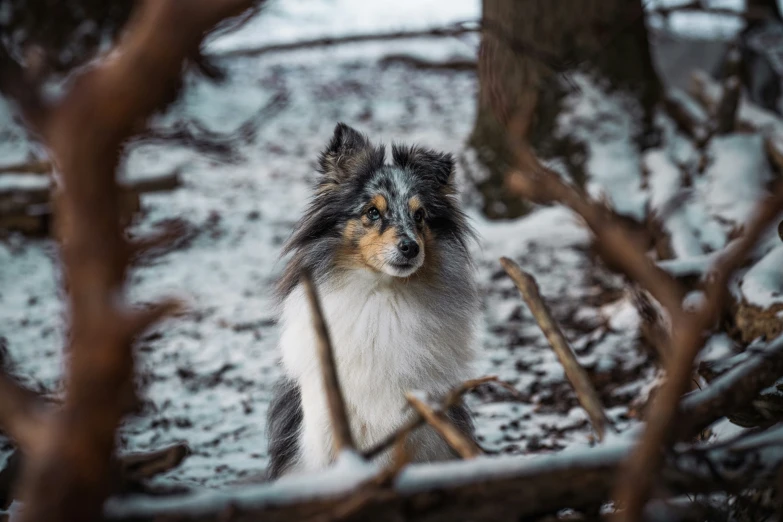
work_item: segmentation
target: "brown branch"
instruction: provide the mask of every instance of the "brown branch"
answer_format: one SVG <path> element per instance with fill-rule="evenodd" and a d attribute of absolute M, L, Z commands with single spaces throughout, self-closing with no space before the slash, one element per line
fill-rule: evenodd
<path fill-rule="evenodd" d="M 31 451 L 40 448 L 44 423 L 44 413 L 47 408 L 46 402 L 36 393 L 24 387 L 3 372 L 0 372 L 0 429 L 7 434 L 22 448 L 26 451 Z"/>
<path fill-rule="evenodd" d="M 478 63 L 474 60 L 458 58 L 453 58 L 445 60 L 427 60 L 416 56 L 404 54 L 390 54 L 381 59 L 379 63 L 381 66 L 398 65 L 403 65 L 418 70 L 436 70 L 459 71 L 475 71 Z"/>
<path fill-rule="evenodd" d="M 334 447 L 336 455 L 345 450 L 353 450 L 355 446 L 353 439 L 337 372 L 332 345 L 318 295 L 309 273 L 302 273 L 299 278 L 310 306 L 317 343 L 318 357 L 322 373 L 323 386 L 331 420 L 334 437 Z"/>
<path fill-rule="evenodd" d="M 723 83 L 722 95 L 716 107 L 714 115 L 714 128 L 716 134 L 725 134 L 734 132 L 737 122 L 737 118 L 741 93 L 741 83 L 740 79 L 741 69 L 741 55 L 739 50 L 735 46 L 731 46 L 726 58 L 725 71 L 726 77 Z"/>
<path fill-rule="evenodd" d="M 558 325 L 553 318 L 546 304 L 540 294 L 538 286 L 534 278 L 529 274 L 523 271 L 513 260 L 503 257 L 500 262 L 506 272 L 515 284 L 540 328 L 546 337 L 564 369 L 566 376 L 574 389 L 580 403 L 587 413 L 599 440 L 603 440 L 607 426 L 611 426 L 597 393 L 588 376 L 577 360 L 567 340 Z"/>
<path fill-rule="evenodd" d="M 186 444 L 178 443 L 150 452 L 143 452 L 124 455 L 119 458 L 120 469 L 120 473 L 123 480 L 136 482 L 154 477 L 177 467 L 190 453 L 190 449 Z"/>
<path fill-rule="evenodd" d="M 519 171 L 508 176 L 510 190 L 538 201 L 556 201 L 569 207 L 583 218 L 594 234 L 603 260 L 617 267 L 638 283 L 664 306 L 672 319 L 671 356 L 667 362 L 667 378 L 648 414 L 644 437 L 634 452 L 618 482 L 615 498 L 624 509 L 619 516 L 621 521 L 634 521 L 638 519 L 648 498 L 662 462 L 661 448 L 672 439 L 680 398 L 687 390 L 691 379 L 693 362 L 703 343 L 702 333 L 714 325 L 726 299 L 728 278 L 747 255 L 765 229 L 778 214 L 783 206 L 783 190 L 761 203 L 756 214 L 745 230 L 745 234 L 722 253 L 712 271 L 713 278 L 705 287 L 706 296 L 705 305 L 696 313 L 685 312 L 681 307 L 682 289 L 669 275 L 662 272 L 633 241 L 618 219 L 607 209 L 599 206 L 567 184 L 554 172 L 541 165 L 526 141 L 528 119 L 523 112 L 512 128 Z"/>
<path fill-rule="evenodd" d="M 684 93 L 681 94 L 675 91 L 667 93 L 663 100 L 663 107 L 668 115 L 673 119 L 678 128 L 687 134 L 695 143 L 698 147 L 702 147 L 709 141 L 711 134 L 708 124 L 707 116 L 698 105 L 694 107 L 689 98 L 683 98 L 688 95 Z"/>
<path fill-rule="evenodd" d="M 449 391 L 443 399 L 442 404 L 442 410 L 446 411 L 460 402 L 464 394 L 473 389 L 481 385 L 488 383 L 494 383 L 506 389 L 516 398 L 521 399 L 519 392 L 509 384 L 498 379 L 498 376 L 485 376 L 485 377 L 469 380 L 462 383 L 458 386 Z M 362 452 L 362 456 L 367 460 L 371 460 L 393 446 L 403 434 L 411 432 L 426 424 L 424 418 L 417 413 L 408 423 L 398 430 L 392 433 L 374 446 Z"/>
<path fill-rule="evenodd" d="M 145 236 L 130 237 L 129 245 L 131 250 L 133 264 L 142 264 L 167 253 L 186 247 L 197 235 L 198 231 L 193 225 L 182 219 L 174 219 L 163 222 L 158 230 Z"/>
<path fill-rule="evenodd" d="M 607 208 L 589 200 L 586 196 L 564 182 L 557 173 L 543 166 L 525 144 L 516 147 L 519 170 L 509 173 L 506 181 L 507 187 L 512 193 L 539 202 L 558 202 L 568 207 L 581 217 L 592 231 L 599 252 L 604 261 L 621 271 L 644 288 L 674 316 L 681 308 L 681 299 L 685 294 L 684 290 L 674 278 L 660 268 L 636 246 L 631 232 L 614 213 Z"/>
<path fill-rule="evenodd" d="M 263 520 L 267 522 L 283 522 L 293 520 L 387 520 L 463 522 L 482 520 L 531 520 L 569 508 L 577 510 L 600 508 L 607 500 L 618 470 L 628 454 L 629 446 L 621 442 L 610 447 L 595 448 L 589 452 L 567 450 L 551 455 L 504 457 L 494 466 L 487 465 L 490 457 L 478 466 L 476 461 L 461 461 L 438 464 L 408 466 L 391 488 L 377 490 L 368 495 L 354 488 L 318 494 L 309 488 L 299 492 L 292 488 L 281 495 L 280 484 L 226 493 L 213 502 L 204 502 L 198 510 L 193 509 L 192 497 L 156 500 L 152 498 L 114 502 L 107 520 L 173 522 L 211 522 L 230 505 L 235 505 L 242 514 L 241 520 Z M 762 433 L 757 441 L 743 440 L 719 449 L 693 448 L 671 455 L 666 461 L 658 484 L 674 494 L 724 492 L 735 492 L 774 485 L 783 457 L 774 445 L 780 445 L 780 437 L 765 439 Z"/>
<path fill-rule="evenodd" d="M 675 435 L 676 439 L 683 440 L 693 437 L 717 420 L 749 406 L 763 389 L 773 385 L 783 374 L 783 337 L 780 337 L 768 345 L 758 349 L 750 349 L 739 356 L 743 359 L 726 372 L 711 381 L 707 387 L 700 391 L 693 392 L 685 397 L 679 406 L 680 412 Z"/>
<path fill-rule="evenodd" d="M 737 17 L 749 21 L 765 20 L 768 16 L 765 11 L 757 9 L 748 9 L 743 11 L 739 11 L 726 8 L 708 7 L 704 6 L 702 2 L 698 1 L 694 1 L 686 4 L 682 4 L 673 6 L 663 6 L 648 10 L 649 14 L 658 14 L 667 17 L 674 13 L 681 12 L 690 12 L 703 13 L 715 15 Z"/>
<path fill-rule="evenodd" d="M 755 214 L 745 228 L 745 233 L 729 248 L 725 249 L 711 270 L 712 278 L 705 287 L 706 298 L 702 307 L 693 314 L 684 312 L 672 317 L 673 327 L 671 342 L 671 363 L 667 365 L 667 377 L 648 413 L 644 436 L 628 462 L 618 484 L 615 497 L 624 510 L 620 512 L 618 520 L 631 522 L 638 520 L 651 491 L 662 462 L 662 448 L 672 442 L 679 411 L 678 405 L 691 380 L 694 360 L 704 343 L 703 333 L 714 325 L 722 309 L 728 294 L 727 284 L 730 277 L 783 207 L 783 190 L 779 189 L 775 194 L 759 204 Z"/>
<path fill-rule="evenodd" d="M 466 21 L 452 24 L 448 26 L 421 30 L 398 31 L 385 33 L 367 33 L 336 37 L 324 37 L 287 43 L 271 44 L 253 48 L 231 50 L 215 55 L 219 57 L 252 56 L 259 56 L 272 53 L 316 48 L 355 43 L 396 40 L 443 37 L 456 37 L 464 34 L 480 32 L 481 28 L 471 27 L 467 25 L 476 22 Z"/>
<path fill-rule="evenodd" d="M 467 437 L 450 422 L 442 412 L 437 412 L 414 394 L 410 392 L 406 394 L 406 399 L 412 407 L 434 430 L 438 432 L 443 439 L 464 459 L 471 459 L 482 454 L 482 452 L 473 441 Z"/>
<path fill-rule="evenodd" d="M 768 156 L 779 172 L 783 170 L 783 137 L 779 134 L 772 134 L 765 137 L 765 149 Z"/>

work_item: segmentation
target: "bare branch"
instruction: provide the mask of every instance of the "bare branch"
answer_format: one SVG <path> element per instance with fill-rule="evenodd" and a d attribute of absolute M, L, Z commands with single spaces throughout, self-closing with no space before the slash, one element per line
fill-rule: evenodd
<path fill-rule="evenodd" d="M 730 277 L 783 207 L 783 191 L 779 188 L 776 193 L 759 204 L 753 217 L 745 228 L 745 232 L 730 248 L 726 248 L 711 270 L 712 278 L 706 286 L 704 305 L 694 314 L 683 312 L 673 317 L 673 329 L 671 343 L 671 362 L 667 366 L 667 377 L 649 411 L 644 435 L 640 443 L 627 463 L 619 481 L 615 497 L 624 509 L 617 520 L 631 522 L 639 519 L 661 465 L 663 447 L 672 441 L 679 412 L 678 405 L 691 379 L 694 361 L 704 342 L 703 333 L 714 325 L 728 295 L 727 283 Z"/>
<path fill-rule="evenodd" d="M 464 459 L 471 459 L 482 454 L 482 452 L 473 441 L 468 438 L 449 421 L 442 412 L 437 412 L 414 394 L 409 392 L 406 396 L 407 401 L 414 409 L 432 428 L 436 430 L 447 443 Z"/>
<path fill-rule="evenodd" d="M 310 275 L 302 272 L 300 279 L 310 306 L 317 342 L 318 356 L 321 368 L 325 397 L 326 395 L 334 436 L 335 455 L 346 449 L 351 450 L 355 448 L 344 400 L 337 373 L 331 341 L 318 296 Z"/>
<path fill-rule="evenodd" d="M 627 458 L 631 445 L 620 440 L 615 445 L 594 448 L 590 451 L 566 450 L 550 455 L 490 457 L 472 460 L 407 466 L 389 488 L 372 491 L 368 496 L 352 487 L 337 492 L 332 486 L 320 492 L 291 483 L 289 489 L 282 489 L 282 484 L 263 485 L 217 496 L 213 502 L 200 502 L 201 509 L 194 511 L 192 497 L 156 499 L 152 498 L 120 500 L 113 502 L 106 519 L 166 522 L 183 521 L 211 522 L 231 504 L 242 513 L 241 519 L 280 522 L 292 520 L 364 520 L 386 520 L 466 522 L 480 520 L 531 520 L 569 508 L 577 510 L 600 508 L 607 500 L 620 465 Z M 739 441 L 721 448 L 697 447 L 678 452 L 667 458 L 658 484 L 674 494 L 724 492 L 736 492 L 752 488 L 770 487 L 775 484 L 783 456 L 779 449 L 783 435 L 778 431 Z"/>
<path fill-rule="evenodd" d="M 541 165 L 526 141 L 527 129 L 523 112 L 521 119 L 513 122 L 512 134 L 517 140 L 516 148 L 519 172 L 509 174 L 509 189 L 538 201 L 556 201 L 569 207 L 582 217 L 594 233 L 603 259 L 620 269 L 645 289 L 665 307 L 672 319 L 671 356 L 667 362 L 667 379 L 655 400 L 647 417 L 645 434 L 618 482 L 615 498 L 624 509 L 619 516 L 621 521 L 634 521 L 638 519 L 648 498 L 662 462 L 662 448 L 672 437 L 681 396 L 686 392 L 691 379 L 693 362 L 703 343 L 702 333 L 714 325 L 726 299 L 728 278 L 747 255 L 765 229 L 779 213 L 783 204 L 783 191 L 779 190 L 774 196 L 759 204 L 757 213 L 745 229 L 745 233 L 720 255 L 712 271 L 713 279 L 707 284 L 705 305 L 695 314 L 684 311 L 681 305 L 682 289 L 677 282 L 658 268 L 633 241 L 618 219 L 608 210 L 593 203 L 566 183 L 554 172 Z"/>
<path fill-rule="evenodd" d="M 157 109 L 172 100 L 185 59 L 195 54 L 206 31 L 225 17 L 240 13 L 252 0 L 161 0 L 153 2 L 141 2 L 114 53 L 77 75 L 59 102 L 48 110 L 37 127 L 48 145 L 62 181 L 56 205 L 65 283 L 69 291 L 69 365 L 66 378 L 67 391 L 64 406 L 49 421 L 23 472 L 20 497 L 25 507 L 20 517 L 23 522 L 93 520 L 100 517 L 103 501 L 109 493 L 116 428 L 124 415 L 132 389 L 133 363 L 132 340 L 139 331 L 171 309 L 166 304 L 138 313 L 128 313 L 123 294 L 130 252 L 122 230 L 121 195 L 115 175 L 122 144 Z"/>
<path fill-rule="evenodd" d="M 383 33 L 367 33 L 336 37 L 324 37 L 287 43 L 274 44 L 245 49 L 238 49 L 220 53 L 217 57 L 258 56 L 277 52 L 292 51 L 354 43 L 425 38 L 446 37 L 454 37 L 470 33 L 480 32 L 480 27 L 468 25 L 478 22 L 464 21 L 444 27 L 438 27 L 424 30 L 402 31 Z"/>
<path fill-rule="evenodd" d="M 509 384 L 499 380 L 497 376 L 485 376 L 485 377 L 469 380 L 462 383 L 450 391 L 443 400 L 442 410 L 446 411 L 450 408 L 458 404 L 464 394 L 473 389 L 481 385 L 488 383 L 493 383 L 501 386 L 510 391 L 511 394 L 517 398 L 521 398 L 519 392 Z M 391 434 L 374 446 L 362 452 L 363 457 L 369 461 L 379 455 L 399 441 L 402 436 L 413 431 L 422 426 L 426 423 L 423 417 L 417 414 L 410 421 L 397 431 Z"/>
<path fill-rule="evenodd" d="M 575 355 L 564 335 L 552 316 L 539 291 L 538 285 L 533 277 L 521 269 L 513 260 L 503 257 L 500 262 L 506 272 L 514 282 L 536 321 L 552 347 L 564 369 L 566 375 L 574 389 L 580 403 L 587 413 L 599 440 L 603 440 L 607 426 L 611 426 L 597 393 L 588 376 L 577 360 Z"/>
<path fill-rule="evenodd" d="M 716 378 L 704 389 L 685 396 L 680 404 L 680 419 L 676 425 L 676 438 L 682 440 L 695 436 L 701 431 L 717 420 L 751 404 L 762 390 L 774 384 L 783 374 L 783 337 L 779 337 L 768 345 L 757 349 L 750 348 L 735 358 L 741 359 L 734 364 L 730 370 Z"/>
<path fill-rule="evenodd" d="M 177 467 L 191 453 L 189 448 L 186 444 L 178 443 L 152 452 L 144 453 L 137 453 L 125 455 L 120 458 L 121 476 L 125 481 L 139 481 L 153 477 Z"/>
<path fill-rule="evenodd" d="M 4 373 L 0 373 L 0 428 L 6 433 L 22 448 L 26 451 L 31 451 L 41 446 L 41 435 L 44 424 L 44 414 L 46 405 L 39 395 L 21 385 Z"/>
<path fill-rule="evenodd" d="M 589 200 L 586 196 L 564 182 L 559 175 L 541 164 L 527 145 L 522 142 L 516 147 L 519 170 L 509 173 L 507 180 L 507 188 L 512 192 L 535 201 L 544 202 L 556 201 L 568 207 L 581 217 L 593 232 L 599 252 L 605 261 L 620 270 L 644 288 L 673 315 L 677 315 L 681 307 L 681 300 L 685 293 L 683 288 L 668 274 L 660 268 L 637 247 L 630 232 L 609 209 Z"/>

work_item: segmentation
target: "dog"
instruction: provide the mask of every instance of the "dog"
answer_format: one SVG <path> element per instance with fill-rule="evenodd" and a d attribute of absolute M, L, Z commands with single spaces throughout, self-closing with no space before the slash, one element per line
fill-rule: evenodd
<path fill-rule="evenodd" d="M 405 392 L 418 389 L 438 398 L 470 376 L 475 353 L 474 338 L 480 306 L 468 242 L 476 237 L 457 201 L 452 155 L 419 147 L 393 145 L 391 164 L 386 164 L 384 146 L 373 146 L 365 135 L 340 122 L 318 162 L 319 176 L 311 202 L 283 250 L 283 255 L 291 255 L 279 284 L 281 336 L 279 342 L 284 378 L 278 383 L 268 411 L 269 477 L 323 469 L 335 460 L 332 432 L 317 354 L 311 312 L 298 278 L 304 269 L 310 273 L 319 292 L 334 351 L 335 362 L 353 437 L 359 450 L 370 448 L 400 428 L 413 415 L 406 407 Z M 417 430 L 408 438 L 407 453 L 412 460 L 422 462 L 450 459 L 456 455 L 437 433 L 428 427 Z M 472 437 L 474 427 L 468 410 L 461 404 L 446 412 L 459 429 Z M 377 457 L 382 461 L 392 459 L 389 450 Z"/>

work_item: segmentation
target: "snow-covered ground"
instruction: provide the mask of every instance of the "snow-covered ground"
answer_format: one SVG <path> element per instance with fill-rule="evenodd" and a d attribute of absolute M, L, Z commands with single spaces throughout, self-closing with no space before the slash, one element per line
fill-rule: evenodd
<path fill-rule="evenodd" d="M 435 57 L 475 55 L 476 37 L 419 42 L 396 42 L 296 52 L 255 58 L 232 57 L 221 61 L 229 70 L 229 81 L 216 85 L 191 77 L 181 101 L 153 124 L 160 127 L 196 122 L 207 129 L 235 135 L 234 150 L 224 154 L 195 151 L 185 146 L 150 144 L 132 147 L 124 170 L 129 178 L 181 170 L 185 186 L 173 192 L 144 196 L 143 215 L 133 230 L 140 233 L 172 219 L 185 220 L 198 232 L 186 246 L 136 268 L 131 275 L 132 298 L 145 302 L 164 295 L 183 296 L 190 305 L 189 314 L 162 324 L 138 341 L 139 382 L 144 400 L 142 412 L 126 421 L 120 435 L 124 450 L 152 449 L 176 441 L 187 441 L 194 453 L 164 481 L 219 486 L 260 474 L 266 463 L 265 415 L 273 384 L 278 376 L 273 282 L 281 269 L 280 248 L 303 209 L 315 176 L 314 161 L 338 121 L 349 123 L 379 141 L 404 140 L 460 154 L 473 123 L 477 85 L 473 72 L 426 72 L 378 64 L 377 57 L 388 52 L 423 51 Z M 589 249 L 589 235 L 572 214 L 561 208 L 541 208 L 523 219 L 507 222 L 486 222 L 471 204 L 468 210 L 482 241 L 474 247 L 483 299 L 482 354 L 475 374 L 496 374 L 514 385 L 524 400 L 483 388 L 468 396 L 482 444 L 490 451 L 523 454 L 594 444 L 586 414 L 579 408 L 558 361 L 497 261 L 502 254 L 513 258 L 537 277 L 542 292 L 597 386 L 611 419 L 621 431 L 631 423 L 653 380 L 655 368 L 639 337 L 639 317 L 621 279 L 596 264 Z M 58 283 L 56 251 L 49 241 L 11 237 L 0 241 L 0 347 L 5 347 L 17 373 L 47 389 L 55 389 L 61 376 L 64 314 Z M 420 28 L 479 17 L 479 0 L 367 2 L 354 0 L 278 1 L 238 32 L 209 43 L 213 53 L 305 37 L 383 29 Z M 645 186 L 642 165 L 670 172 L 679 150 L 663 148 L 640 157 L 624 142 L 633 123 L 617 116 L 600 136 L 589 134 L 587 122 L 622 114 L 622 99 L 599 104 L 600 94 L 584 83 L 563 117 L 562 126 L 585 126 L 591 194 L 606 197 L 627 214 L 641 218 L 654 200 L 663 204 L 679 185 L 675 175 L 661 186 Z M 685 217 L 710 226 L 697 253 L 686 237 L 682 250 L 688 257 L 721 247 L 728 232 L 706 217 L 723 210 L 688 206 Z M 2 163 L 19 161 L 31 151 L 21 132 L 10 122 L 0 130 Z M 697 191 L 726 190 L 719 172 L 711 170 Z M 717 155 L 741 145 L 738 138 L 718 148 Z"/>

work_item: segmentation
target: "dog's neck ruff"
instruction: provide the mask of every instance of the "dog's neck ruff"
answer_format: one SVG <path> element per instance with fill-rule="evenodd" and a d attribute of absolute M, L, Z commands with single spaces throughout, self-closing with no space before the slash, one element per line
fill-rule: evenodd
<path fill-rule="evenodd" d="M 471 280 L 431 281 L 413 277 L 402 279 L 366 270 L 352 270 L 323 280 L 318 287 L 333 346 L 336 364 L 354 435 L 360 448 L 366 448 L 380 441 L 405 421 L 405 392 L 419 390 L 439 395 L 469 376 L 474 353 L 473 333 L 478 309 Z M 299 469 L 318 469 L 332 459 L 329 421 L 315 346 L 312 317 L 301 287 L 296 287 L 284 301 L 281 319 L 282 333 L 280 344 L 285 372 L 301 386 L 304 419 L 300 442 Z M 434 441 L 418 450 L 431 453 L 426 458 L 439 458 L 447 448 L 435 447 L 441 441 Z"/>

